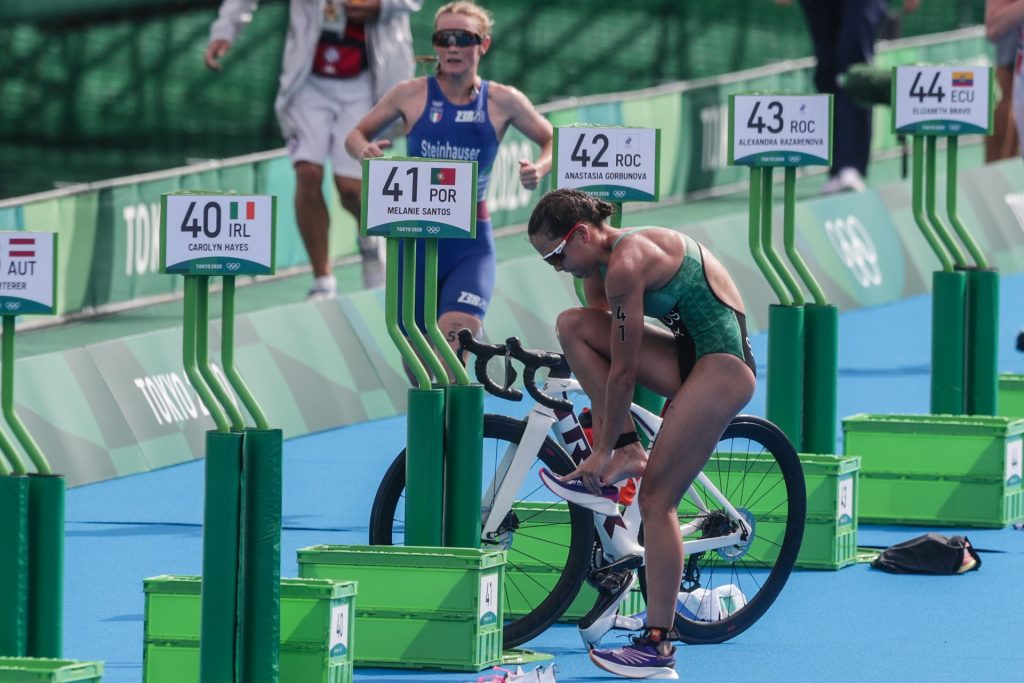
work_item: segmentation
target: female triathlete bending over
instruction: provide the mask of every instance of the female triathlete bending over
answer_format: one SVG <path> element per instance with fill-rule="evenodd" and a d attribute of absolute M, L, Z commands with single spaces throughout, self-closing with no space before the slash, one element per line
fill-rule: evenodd
<path fill-rule="evenodd" d="M 592 455 L 573 472 L 552 485 L 560 495 L 574 502 L 608 493 L 604 488 L 628 477 L 644 475 L 639 497 L 646 545 L 647 621 L 643 634 L 621 649 L 591 651 L 591 660 L 604 669 L 629 678 L 675 678 L 675 651 L 668 640 L 685 559 L 676 510 L 683 495 L 706 463 L 728 424 L 750 400 L 755 388 L 755 367 L 746 333 L 743 306 L 737 287 L 721 263 L 705 248 L 686 235 L 662 227 L 615 229 L 606 222 L 614 208 L 608 203 L 574 190 L 556 190 L 544 196 L 531 215 L 528 230 L 532 245 L 552 267 L 584 279 L 587 307 L 565 310 L 557 319 L 557 335 L 573 371 L 592 401 L 595 441 Z M 628 412 L 636 382 L 672 400 L 648 460 L 640 445 Z M 645 322 L 644 315 L 660 319 L 667 329 Z"/>

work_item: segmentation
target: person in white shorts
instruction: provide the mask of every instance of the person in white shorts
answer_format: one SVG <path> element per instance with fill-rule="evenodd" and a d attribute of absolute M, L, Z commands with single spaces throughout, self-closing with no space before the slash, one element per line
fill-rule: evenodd
<path fill-rule="evenodd" d="M 985 18 L 986 36 L 990 41 L 997 42 L 1009 35 L 1015 35 L 1017 39 L 1017 50 L 1013 64 L 1012 93 L 1012 112 L 1016 125 L 1020 147 L 1016 152 L 1024 153 L 1024 92 L 1024 40 L 1024 0 L 987 0 Z"/>
<path fill-rule="evenodd" d="M 397 83 L 412 76 L 414 67 L 409 14 L 422 8 L 422 0 L 291 0 L 288 35 L 284 49 L 275 110 L 296 175 L 295 206 L 296 220 L 312 266 L 314 281 L 307 298 L 313 300 L 333 298 L 337 287 L 331 267 L 328 235 L 330 220 L 322 190 L 325 161 L 329 159 L 342 206 L 359 221 L 361 200 L 361 166 L 344 150 L 344 139 L 350 129 L 368 112 L 380 96 Z M 257 8 L 256 0 L 223 0 L 211 29 L 204 63 L 215 70 Z M 364 286 L 371 287 L 384 283 L 378 238 L 360 238 Z"/>

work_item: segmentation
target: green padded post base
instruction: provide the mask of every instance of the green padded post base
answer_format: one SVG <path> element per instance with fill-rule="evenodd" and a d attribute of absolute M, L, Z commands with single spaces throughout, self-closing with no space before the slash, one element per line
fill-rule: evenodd
<path fill-rule="evenodd" d="M 819 305 L 809 304 L 804 306 L 805 337 L 804 342 L 803 450 L 812 453 L 834 453 L 838 447 L 836 441 L 838 350 L 838 308 L 833 305 Z"/>
<path fill-rule="evenodd" d="M 446 431 L 444 482 L 444 545 L 451 547 L 480 548 L 481 495 L 482 487 L 482 459 L 484 391 L 480 384 L 467 385 L 449 385 L 446 389 Z"/>
<path fill-rule="evenodd" d="M 63 475 L 33 474 L 28 477 L 29 497 L 28 538 L 29 542 L 28 559 L 30 569 L 28 583 L 28 609 L 29 613 L 27 651 L 28 657 L 58 659 L 62 657 L 64 564 L 65 510 L 65 480 Z"/>
<path fill-rule="evenodd" d="M 998 342 L 999 320 L 999 273 L 994 270 L 969 270 L 967 274 L 967 279 L 966 400 L 966 413 L 972 415 L 998 415 Z"/>
<path fill-rule="evenodd" d="M 779 426 L 799 451 L 802 440 L 803 377 L 804 367 L 804 308 L 800 306 L 789 306 L 773 304 L 769 308 L 767 406 L 767 418 Z"/>
<path fill-rule="evenodd" d="M 967 275 L 961 271 L 937 271 L 933 273 L 932 302 L 931 405 L 931 414 L 963 415 L 966 407 L 964 396 L 965 384 L 966 323 L 965 319 Z"/>
<path fill-rule="evenodd" d="M 406 545 L 438 547 L 443 546 L 443 516 L 445 393 L 443 389 L 414 389 L 408 391 L 406 483 Z"/>
<path fill-rule="evenodd" d="M 28 548 L 29 486 L 28 477 L 21 475 L 0 476 L 0 550 L 0 589 L 4 598 L 0 601 L 0 657 L 22 657 L 26 656 L 28 621 Z"/>
<path fill-rule="evenodd" d="M 282 433 L 281 429 L 265 430 L 248 429 L 244 432 L 242 455 L 242 485 L 241 562 L 239 620 L 241 634 L 239 657 L 239 682 L 244 683 L 274 683 L 279 679 L 280 649 L 280 568 L 282 500 Z"/>
<path fill-rule="evenodd" d="M 243 433 L 208 430 L 206 434 L 205 483 L 202 572 L 200 650 L 200 683 L 230 683 L 236 680 L 238 639 L 237 627 L 241 497 Z"/>

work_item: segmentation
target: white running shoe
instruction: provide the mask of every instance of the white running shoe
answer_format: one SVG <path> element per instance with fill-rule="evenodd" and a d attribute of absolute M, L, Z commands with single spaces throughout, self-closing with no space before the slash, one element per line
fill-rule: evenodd
<path fill-rule="evenodd" d="M 857 169 L 850 167 L 844 167 L 834 176 L 829 179 L 823 186 L 821 190 L 821 195 L 835 194 L 835 193 L 851 191 L 856 192 L 862 192 L 866 190 L 866 185 L 862 176 Z"/>
<path fill-rule="evenodd" d="M 307 301 L 323 301 L 336 298 L 337 284 L 335 277 L 332 275 L 316 278 L 313 285 L 308 292 L 306 298 Z"/>

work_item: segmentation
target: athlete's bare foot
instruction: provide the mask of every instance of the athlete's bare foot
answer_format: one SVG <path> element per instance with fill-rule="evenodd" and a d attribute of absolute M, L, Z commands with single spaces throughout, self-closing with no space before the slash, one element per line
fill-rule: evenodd
<path fill-rule="evenodd" d="M 636 443 L 615 450 L 608 466 L 602 477 L 602 484 L 607 485 L 612 485 L 629 478 L 642 476 L 647 464 L 648 455 L 640 444 Z"/>

